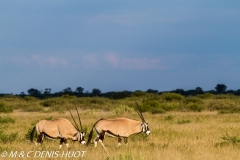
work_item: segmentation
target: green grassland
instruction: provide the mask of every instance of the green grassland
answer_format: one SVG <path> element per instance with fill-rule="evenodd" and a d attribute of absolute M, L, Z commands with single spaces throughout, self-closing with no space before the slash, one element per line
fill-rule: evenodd
<path fill-rule="evenodd" d="M 26 153 L 31 153 L 29 159 L 92 159 L 135 160 L 153 160 L 160 159 L 173 160 L 178 159 L 183 160 L 190 159 L 218 159 L 222 160 L 239 159 L 240 153 L 240 117 L 239 113 L 240 109 L 240 97 L 232 95 L 218 95 L 206 94 L 189 97 L 184 97 L 178 94 L 172 93 L 167 93 L 160 95 L 151 94 L 137 95 L 119 100 L 115 100 L 99 97 L 85 97 L 79 98 L 67 95 L 57 98 L 39 99 L 32 97 L 19 98 L 11 95 L 2 97 L 0 99 L 0 159 L 26 159 Z M 106 137 L 104 143 L 109 151 L 105 152 L 100 143 L 96 149 L 93 145 L 87 146 L 69 140 L 70 149 L 68 150 L 65 145 L 59 150 L 59 140 L 54 141 L 45 139 L 42 146 L 37 146 L 29 142 L 29 134 L 34 125 L 40 120 L 45 119 L 66 118 L 73 123 L 72 119 L 67 109 L 71 109 L 75 118 L 77 119 L 77 115 L 75 111 L 75 106 L 79 110 L 84 130 L 87 134 L 86 139 L 93 124 L 101 118 L 127 117 L 139 120 L 138 114 L 134 111 L 136 105 L 135 100 L 138 104 L 140 109 L 143 113 L 145 119 L 149 124 L 151 133 L 148 137 L 142 133 L 130 137 L 128 146 L 122 145 L 117 148 L 117 138 Z M 38 151 L 63 153 L 74 153 L 79 154 L 81 150 L 85 153 L 83 157 L 76 155 L 72 157 L 60 156 L 56 157 L 52 156 L 33 157 Z M 17 152 L 16 157 L 8 157 L 12 151 Z M 9 153 L 7 157 L 1 157 L 5 152 Z M 23 150 L 25 158 L 19 156 Z"/>

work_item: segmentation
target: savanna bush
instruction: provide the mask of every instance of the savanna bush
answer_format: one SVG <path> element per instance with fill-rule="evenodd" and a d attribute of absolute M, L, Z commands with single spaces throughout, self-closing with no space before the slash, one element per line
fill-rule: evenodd
<path fill-rule="evenodd" d="M 102 105 L 106 102 L 102 99 L 97 97 L 92 97 L 94 98 L 90 98 L 88 102 L 92 104 L 97 104 Z"/>
<path fill-rule="evenodd" d="M 86 115 L 94 115 L 95 111 L 95 109 L 88 109 L 86 110 L 81 114 Z"/>
<path fill-rule="evenodd" d="M 17 137 L 18 137 L 18 133 L 16 132 L 17 133 L 5 134 L 4 132 L 0 127 L 0 142 L 2 143 L 6 143 L 4 144 L 11 142 L 16 141 Z"/>
<path fill-rule="evenodd" d="M 183 124 L 190 123 L 192 121 L 188 119 L 182 119 L 180 120 L 179 120 L 175 123 L 179 124 Z"/>
<path fill-rule="evenodd" d="M 153 108 L 149 111 L 153 114 L 159 114 L 166 113 L 166 111 L 164 109 L 160 108 Z"/>
<path fill-rule="evenodd" d="M 45 107 L 50 107 L 54 105 L 59 104 L 59 100 L 56 98 L 48 98 L 50 99 L 46 99 L 40 102 L 40 106 L 41 105 Z"/>
<path fill-rule="evenodd" d="M 61 98 L 70 100 L 74 99 L 78 99 L 76 98 L 78 97 L 67 94 L 65 94 L 61 96 Z"/>
<path fill-rule="evenodd" d="M 210 99 L 215 97 L 215 95 L 210 93 L 206 93 L 202 94 L 198 94 L 197 97 L 204 99 Z"/>
<path fill-rule="evenodd" d="M 180 109 L 179 108 L 179 104 L 177 103 L 172 102 L 170 103 L 162 103 L 160 104 L 160 108 L 161 108 L 166 111 L 172 111 Z"/>
<path fill-rule="evenodd" d="M 136 91 L 130 95 L 132 96 L 130 97 L 142 97 L 147 95 L 148 93 L 141 91 Z"/>
<path fill-rule="evenodd" d="M 9 108 L 6 107 L 4 103 L 0 102 L 0 113 L 8 113 L 13 112 L 13 109 Z"/>
<path fill-rule="evenodd" d="M 121 105 L 119 106 L 114 109 L 114 113 L 117 115 L 125 114 L 126 113 L 130 113 L 134 112 L 134 109 L 130 107 L 129 107 L 126 105 Z"/>
<path fill-rule="evenodd" d="M 64 113 L 67 109 L 68 108 L 64 105 L 55 105 L 51 107 L 50 107 L 48 111 L 46 112 L 53 112 Z"/>
<path fill-rule="evenodd" d="M 140 106 L 140 110 L 143 112 L 149 112 L 153 114 L 161 113 L 165 113 L 169 111 L 179 110 L 179 106 L 178 102 L 171 102 L 165 103 L 167 102 L 160 103 L 159 101 L 155 100 L 148 100 L 143 102 L 142 106 Z"/>
<path fill-rule="evenodd" d="M 7 123 L 15 123 L 15 119 L 12 118 L 8 116 L 6 117 L 1 117 L 0 115 L 0 124 Z"/>
<path fill-rule="evenodd" d="M 160 103 L 158 101 L 154 100 L 147 100 L 146 102 L 145 100 L 141 106 L 140 104 L 140 108 L 139 106 L 141 112 L 151 112 L 152 110 L 152 109 L 156 108 L 154 109 L 160 108 Z"/>
<path fill-rule="evenodd" d="M 3 95 L 5 96 L 1 97 L 0 98 L 1 99 L 5 101 L 12 102 L 22 100 L 22 98 L 14 95 Z"/>
<path fill-rule="evenodd" d="M 207 108 L 210 110 L 231 110 L 237 106 L 238 106 L 238 103 L 236 101 L 228 99 L 212 99 L 210 100 L 209 100 L 207 104 Z"/>
<path fill-rule="evenodd" d="M 220 95 L 216 95 L 215 98 L 218 99 L 235 99 L 239 97 L 231 94 L 218 94 Z"/>
<path fill-rule="evenodd" d="M 186 97 L 184 100 L 184 103 L 188 104 L 189 103 L 195 103 L 202 104 L 203 102 L 201 98 L 194 96 L 188 96 L 190 97 Z"/>
<path fill-rule="evenodd" d="M 161 96 L 163 100 L 168 101 L 181 101 L 185 98 L 181 95 L 176 93 L 172 93 L 166 92 L 168 93 L 163 93 Z"/>
<path fill-rule="evenodd" d="M 155 100 L 146 100 L 148 101 L 144 101 L 142 105 L 141 107 L 140 105 L 140 110 L 143 112 L 149 112 L 153 114 L 161 113 L 165 113 L 166 112 L 161 106 L 159 102 Z"/>
<path fill-rule="evenodd" d="M 240 138 L 236 135 L 234 136 L 230 136 L 227 132 L 227 134 L 222 136 L 221 139 L 225 140 L 224 141 L 219 143 L 217 143 L 216 142 L 215 147 L 223 146 L 231 144 L 231 145 L 239 147 L 240 142 Z"/>
<path fill-rule="evenodd" d="M 200 112 L 206 109 L 206 108 L 203 104 L 193 103 L 189 103 L 186 105 L 186 109 L 190 111 L 195 111 Z"/>
<path fill-rule="evenodd" d="M 122 99 L 128 97 L 129 97 L 129 93 L 125 91 L 121 92 L 117 92 L 113 94 L 113 99 Z"/>
<path fill-rule="evenodd" d="M 39 101 L 39 99 L 35 97 L 29 96 L 25 96 L 23 99 L 28 102 L 34 102 Z"/>
<path fill-rule="evenodd" d="M 169 121 L 174 119 L 174 117 L 170 115 L 169 115 L 165 117 L 164 120 Z"/>
<path fill-rule="evenodd" d="M 42 106 L 38 105 L 34 104 L 36 105 L 30 105 L 25 108 L 22 108 L 22 111 L 29 112 L 43 112 L 44 110 Z"/>

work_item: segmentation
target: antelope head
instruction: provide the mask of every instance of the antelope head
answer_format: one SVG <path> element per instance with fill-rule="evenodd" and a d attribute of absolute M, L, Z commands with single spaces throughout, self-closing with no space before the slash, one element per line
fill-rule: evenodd
<path fill-rule="evenodd" d="M 70 113 L 75 124 L 75 126 L 74 126 L 78 131 L 79 132 L 74 135 L 76 137 L 77 141 L 78 141 L 82 144 L 84 144 L 82 145 L 86 144 L 86 141 L 84 139 L 85 133 L 81 131 L 83 131 L 82 126 L 82 125 L 79 113 L 77 109 L 76 107 L 76 109 L 78 116 L 79 123 L 80 127 L 80 130 L 79 128 L 70 110 L 71 109 L 68 109 Z"/>
<path fill-rule="evenodd" d="M 136 101 L 135 100 L 137 108 L 136 109 L 137 112 L 142 121 L 141 128 L 143 133 L 146 133 L 148 136 L 151 132 L 149 129 L 148 124 L 145 120 L 140 110 L 139 111 L 139 107 Z"/>

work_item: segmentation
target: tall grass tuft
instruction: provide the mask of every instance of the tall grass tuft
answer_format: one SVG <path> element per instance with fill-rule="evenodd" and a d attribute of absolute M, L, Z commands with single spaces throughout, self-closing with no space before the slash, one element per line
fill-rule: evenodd
<path fill-rule="evenodd" d="M 178 119 L 177 124 L 183 124 L 190 123 L 192 121 L 188 119 L 181 119 L 183 120 L 179 120 Z"/>
<path fill-rule="evenodd" d="M 0 142 L 5 144 L 11 142 L 16 141 L 18 136 L 18 133 L 17 132 L 15 133 L 8 134 L 4 133 L 3 129 L 0 128 Z"/>
<path fill-rule="evenodd" d="M 129 107 L 126 105 L 121 105 L 119 106 L 113 110 L 116 115 L 118 115 L 118 116 L 123 114 L 130 113 L 134 112 L 134 109 L 130 107 Z"/>
<path fill-rule="evenodd" d="M 9 117 L 1 117 L 0 115 L 0 124 L 13 123 L 15 123 L 15 119 L 12 118 L 8 116 Z"/>
<path fill-rule="evenodd" d="M 227 132 L 227 134 L 222 136 L 221 139 L 225 140 L 224 141 L 224 142 L 217 144 L 220 145 L 227 144 L 231 144 L 235 146 L 238 146 L 239 148 L 240 138 L 237 136 L 230 136 Z"/>

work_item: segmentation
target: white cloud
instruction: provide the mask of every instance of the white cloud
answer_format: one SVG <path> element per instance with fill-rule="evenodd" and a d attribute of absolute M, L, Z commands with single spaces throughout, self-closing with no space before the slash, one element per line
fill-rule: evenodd
<path fill-rule="evenodd" d="M 106 54 L 104 58 L 105 62 L 107 62 L 107 63 L 111 65 L 109 66 L 112 66 L 114 68 L 118 68 L 120 63 L 120 60 L 116 54 L 112 53 L 107 53 L 109 54 Z"/>
<path fill-rule="evenodd" d="M 38 65 L 43 66 L 57 67 L 61 66 L 65 67 L 69 65 L 69 63 L 67 59 L 65 59 L 57 57 L 47 56 L 49 57 L 42 56 L 38 54 L 34 54 L 31 56 L 31 60 L 38 64 Z"/>
<path fill-rule="evenodd" d="M 167 68 L 161 63 L 160 59 L 156 58 L 131 58 L 121 57 L 114 53 L 109 53 L 105 55 L 102 62 L 101 63 L 105 64 L 112 69 L 129 70 L 164 70 Z M 100 62 L 100 59 L 99 60 Z"/>
<path fill-rule="evenodd" d="M 165 68 L 160 64 L 160 60 L 158 59 L 142 58 L 131 58 L 133 59 L 128 58 L 124 58 L 122 65 L 122 68 L 125 69 L 142 70 L 162 70 Z"/>
<path fill-rule="evenodd" d="M 82 65 L 85 69 L 94 68 L 98 68 L 100 63 L 99 60 L 98 56 L 93 54 L 89 54 L 85 55 L 82 59 Z"/>

